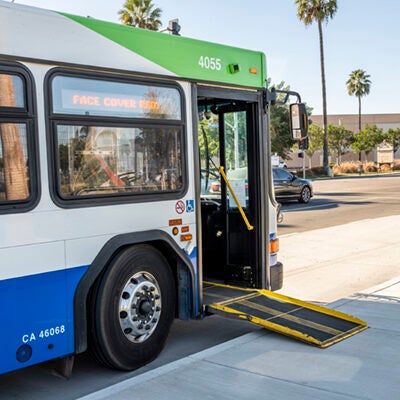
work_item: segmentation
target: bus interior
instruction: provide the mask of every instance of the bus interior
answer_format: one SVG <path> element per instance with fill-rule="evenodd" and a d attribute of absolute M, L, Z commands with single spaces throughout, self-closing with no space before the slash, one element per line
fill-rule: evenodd
<path fill-rule="evenodd" d="M 253 99 L 245 100 L 203 95 L 198 97 L 198 134 L 201 180 L 201 219 L 202 231 L 201 240 L 203 275 L 204 281 L 217 282 L 245 287 L 260 287 L 261 281 L 258 265 L 257 229 L 252 229 L 257 226 L 259 216 L 256 211 L 257 187 L 257 157 L 254 149 L 256 145 L 257 126 L 256 122 L 257 104 Z M 219 167 L 222 167 L 235 194 L 236 201 L 220 172 Z M 251 225 L 244 220 L 239 208 L 241 208 Z"/>

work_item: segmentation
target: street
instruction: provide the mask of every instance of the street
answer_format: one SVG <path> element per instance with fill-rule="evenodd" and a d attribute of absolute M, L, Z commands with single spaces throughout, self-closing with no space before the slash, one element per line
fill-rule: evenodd
<path fill-rule="evenodd" d="M 359 220 L 361 230 L 363 220 L 400 214 L 400 176 L 385 177 L 320 180 L 314 182 L 315 195 L 309 204 L 303 205 L 296 202 L 283 204 L 284 219 L 278 230 L 281 240 L 280 254 L 285 266 L 285 276 L 283 293 L 321 302 L 328 302 L 340 297 L 345 293 L 362 290 L 398 275 L 397 265 L 384 269 L 380 269 L 377 274 L 365 274 L 365 270 L 358 265 L 354 270 L 348 268 L 348 264 L 332 265 L 323 260 L 325 255 L 318 255 L 318 243 L 304 243 L 304 251 L 314 251 L 319 258 L 321 270 L 315 268 L 311 271 L 301 261 L 301 254 L 293 254 L 285 243 L 299 232 L 306 232 L 322 228 L 343 225 L 342 231 L 346 232 L 345 224 Z M 259 328 L 243 322 L 213 316 L 201 321 L 176 321 L 166 346 L 159 358 L 145 367 L 130 373 L 117 372 L 98 366 L 89 354 L 84 354 L 77 357 L 72 377 L 69 381 L 56 377 L 52 374 L 52 363 L 29 368 L 0 377 L 0 399 L 37 399 L 46 400 L 58 398 L 74 399 L 181 358 L 252 331 L 258 331 Z M 355 244 L 363 239 L 363 232 L 351 232 L 351 237 Z M 346 286 L 343 282 L 343 277 L 352 284 Z M 340 240 L 348 240 L 345 232 Z M 333 240 L 321 236 L 320 241 Z M 310 277 L 320 276 L 317 282 Z M 341 241 L 336 240 L 338 250 Z M 373 258 L 373 249 L 369 249 Z M 345 253 L 342 260 L 347 259 Z M 318 289 L 311 295 L 313 289 Z M 376 265 L 372 262 L 369 267 Z M 383 232 L 377 229 L 378 234 Z"/>
<path fill-rule="evenodd" d="M 295 201 L 283 203 L 282 210 L 284 214 L 284 220 L 278 227 L 279 237 L 294 232 L 300 232 L 337 225 L 368 218 L 376 218 L 391 215 L 400 215 L 400 175 L 374 176 L 373 177 L 363 176 L 356 178 L 338 178 L 326 180 L 313 180 L 314 195 L 309 204 L 302 204 Z"/>

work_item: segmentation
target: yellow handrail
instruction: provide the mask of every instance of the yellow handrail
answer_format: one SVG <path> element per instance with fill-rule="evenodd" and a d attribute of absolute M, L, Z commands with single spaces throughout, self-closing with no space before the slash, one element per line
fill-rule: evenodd
<path fill-rule="evenodd" d="M 242 217 L 245 223 L 248 230 L 250 231 L 254 229 L 254 226 L 251 225 L 243 210 L 243 209 L 230 183 L 224 171 L 224 167 L 220 165 L 219 170 L 219 171 L 226 184 L 228 187 Z"/>

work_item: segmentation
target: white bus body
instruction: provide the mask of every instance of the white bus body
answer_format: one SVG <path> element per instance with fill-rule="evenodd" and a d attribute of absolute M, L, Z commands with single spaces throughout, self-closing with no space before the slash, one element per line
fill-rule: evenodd
<path fill-rule="evenodd" d="M 173 318 L 199 318 L 203 316 L 202 283 L 205 277 L 251 287 L 278 289 L 282 282 L 282 266 L 277 260 L 276 214 L 271 185 L 267 107 L 265 100 L 265 58 L 259 53 L 52 12 L 0 1 L 0 163 L 0 302 L 2 314 L 0 374 L 48 360 L 84 352 L 90 342 L 99 361 L 111 367 L 127 370 L 143 365 L 161 351 Z M 242 206 L 255 228 L 248 232 L 223 182 L 210 176 L 210 160 L 224 166 L 228 173 L 241 168 L 245 175 L 236 179 L 235 186 L 242 195 Z M 211 154 L 211 141 L 205 144 L 203 138 L 216 134 L 219 148 Z M 211 194 L 209 182 L 222 186 Z M 207 183 L 207 191 L 202 193 L 203 178 Z M 19 188 L 15 182 L 17 178 L 23 180 Z M 209 123 L 204 116 L 212 115 Z"/>

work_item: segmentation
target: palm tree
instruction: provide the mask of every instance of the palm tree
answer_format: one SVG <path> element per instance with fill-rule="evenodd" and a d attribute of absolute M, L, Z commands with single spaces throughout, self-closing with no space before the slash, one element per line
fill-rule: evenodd
<path fill-rule="evenodd" d="M 145 29 L 157 31 L 162 24 L 159 18 L 161 17 L 162 10 L 159 8 L 155 8 L 154 4 L 152 4 L 152 0 L 126 0 L 124 4 L 122 9 L 118 12 L 122 24 Z"/>
<path fill-rule="evenodd" d="M 318 25 L 320 52 L 321 76 L 322 83 L 323 115 L 323 128 L 324 132 L 323 145 L 323 164 L 324 172 L 327 176 L 329 172 L 328 151 L 328 141 L 327 118 L 326 91 L 325 73 L 324 56 L 323 39 L 322 22 L 324 21 L 328 22 L 329 18 L 333 18 L 333 16 L 337 10 L 337 0 L 295 0 L 295 4 L 297 5 L 297 15 L 300 20 L 303 21 L 306 26 L 312 24 L 315 20 Z"/>
<path fill-rule="evenodd" d="M 354 95 L 358 97 L 359 111 L 359 130 L 360 132 L 362 127 L 361 124 L 361 97 L 367 95 L 370 91 L 371 81 L 369 80 L 370 76 L 364 71 L 360 69 L 352 71 L 346 83 L 348 93 L 350 96 Z"/>

